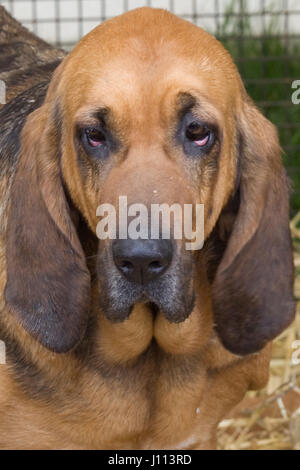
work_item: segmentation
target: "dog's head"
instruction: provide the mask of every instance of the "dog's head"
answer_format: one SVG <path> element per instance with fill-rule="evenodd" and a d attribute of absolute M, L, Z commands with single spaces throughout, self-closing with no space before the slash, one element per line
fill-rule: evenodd
<path fill-rule="evenodd" d="M 223 254 L 212 279 L 214 321 L 221 341 L 232 352 L 242 354 L 258 351 L 288 325 L 294 314 L 292 287 L 293 273 L 288 214 L 288 183 L 281 161 L 280 148 L 275 128 L 256 108 L 247 95 L 233 61 L 219 42 L 201 29 L 164 11 L 145 8 L 133 11 L 102 24 L 85 37 L 56 70 L 43 106 L 29 116 L 23 131 L 19 164 L 12 190 L 7 242 L 7 269 L 6 302 L 26 329 L 46 347 L 57 352 L 67 351 L 76 345 L 84 333 L 90 302 L 90 277 L 79 235 L 70 213 L 70 204 L 78 211 L 88 224 L 90 231 L 96 234 L 99 221 L 99 205 L 108 204 L 115 209 L 117 217 L 110 227 L 117 237 L 98 240 L 97 269 L 100 309 L 110 321 L 124 322 L 138 302 L 150 305 L 170 323 L 183 322 L 194 310 L 198 288 L 200 251 L 186 249 L 186 231 L 180 240 L 171 229 L 170 240 L 160 235 L 151 240 L 151 207 L 163 204 L 178 213 L 187 205 L 204 204 L 204 245 L 225 227 Z M 143 204 L 149 225 L 140 238 L 121 236 L 120 214 L 125 195 L 129 211 L 129 220 L 137 230 L 137 204 Z M 184 210 L 178 227 L 184 229 Z M 191 220 L 197 225 L 195 213 Z"/>

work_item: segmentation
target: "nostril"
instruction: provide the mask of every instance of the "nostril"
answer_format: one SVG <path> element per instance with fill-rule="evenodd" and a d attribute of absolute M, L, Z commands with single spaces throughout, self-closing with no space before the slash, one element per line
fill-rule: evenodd
<path fill-rule="evenodd" d="M 148 269 L 149 269 L 154 272 L 156 271 L 157 272 L 163 269 L 164 268 L 163 264 L 159 261 L 153 261 L 148 265 Z"/>
<path fill-rule="evenodd" d="M 130 273 L 134 270 L 134 266 L 130 261 L 124 260 L 126 261 L 122 261 L 119 265 L 120 269 L 125 273 Z"/>
<path fill-rule="evenodd" d="M 171 263 L 173 251 L 171 242 L 168 240 L 154 240 L 150 239 L 144 240 L 117 240 L 113 243 L 112 250 L 114 262 L 117 268 L 128 280 L 136 282 L 136 283 L 145 284 L 157 278 L 162 275 Z"/>

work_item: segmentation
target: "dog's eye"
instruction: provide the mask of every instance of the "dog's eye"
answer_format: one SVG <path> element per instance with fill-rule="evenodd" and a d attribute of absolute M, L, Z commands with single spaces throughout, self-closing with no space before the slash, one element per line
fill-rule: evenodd
<path fill-rule="evenodd" d="M 186 138 L 194 143 L 196 146 L 201 147 L 205 147 L 208 143 L 210 141 L 211 131 L 209 128 L 195 121 L 196 122 L 192 122 L 187 126 L 186 131 Z"/>
<path fill-rule="evenodd" d="M 85 132 L 86 138 L 88 143 L 91 147 L 96 148 L 101 146 L 105 143 L 106 139 L 105 135 L 104 134 L 101 130 L 94 128 L 89 128 L 91 129 L 86 129 Z"/>

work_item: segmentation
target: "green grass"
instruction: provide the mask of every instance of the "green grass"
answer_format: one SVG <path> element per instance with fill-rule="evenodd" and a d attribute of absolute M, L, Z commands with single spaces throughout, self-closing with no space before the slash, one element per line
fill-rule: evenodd
<path fill-rule="evenodd" d="M 262 40 L 256 37 L 247 16 L 240 18 L 231 14 L 237 4 L 234 0 L 228 9 L 223 22 L 220 26 L 219 37 L 223 44 L 229 51 L 237 63 L 249 94 L 258 105 L 266 116 L 278 127 L 281 145 L 285 151 L 283 158 L 284 163 L 291 178 L 293 191 L 291 199 L 291 208 L 292 214 L 300 210 L 300 149 L 292 148 L 300 145 L 300 105 L 294 105 L 291 100 L 292 90 L 291 85 L 293 80 L 300 79 L 300 39 L 296 40 L 290 39 L 288 44 L 275 36 L 280 32 L 276 15 L 266 26 L 266 34 L 273 37 Z M 284 79 L 286 83 L 255 83 L 255 80 L 262 80 Z M 271 101 L 286 102 L 285 106 L 278 105 L 268 106 L 261 106 L 262 102 L 273 102 Z M 239 39 L 242 34 L 246 36 L 243 40 Z M 243 9 L 247 11 L 246 0 Z M 262 62 L 261 57 L 269 58 Z M 293 126 L 288 129 L 287 124 Z M 228 36 L 237 36 L 233 38 Z"/>

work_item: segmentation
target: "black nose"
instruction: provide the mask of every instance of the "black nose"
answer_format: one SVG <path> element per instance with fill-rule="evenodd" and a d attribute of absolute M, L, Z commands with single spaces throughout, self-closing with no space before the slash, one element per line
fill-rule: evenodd
<path fill-rule="evenodd" d="M 130 239 L 126 240 L 116 240 L 113 244 L 113 256 L 115 264 L 122 274 L 129 280 L 137 282 L 141 284 L 145 284 L 152 280 L 157 278 L 163 274 L 170 265 L 172 258 L 172 244 L 170 240 L 163 239 L 153 240 L 149 239 L 145 240 L 133 240 Z"/>

